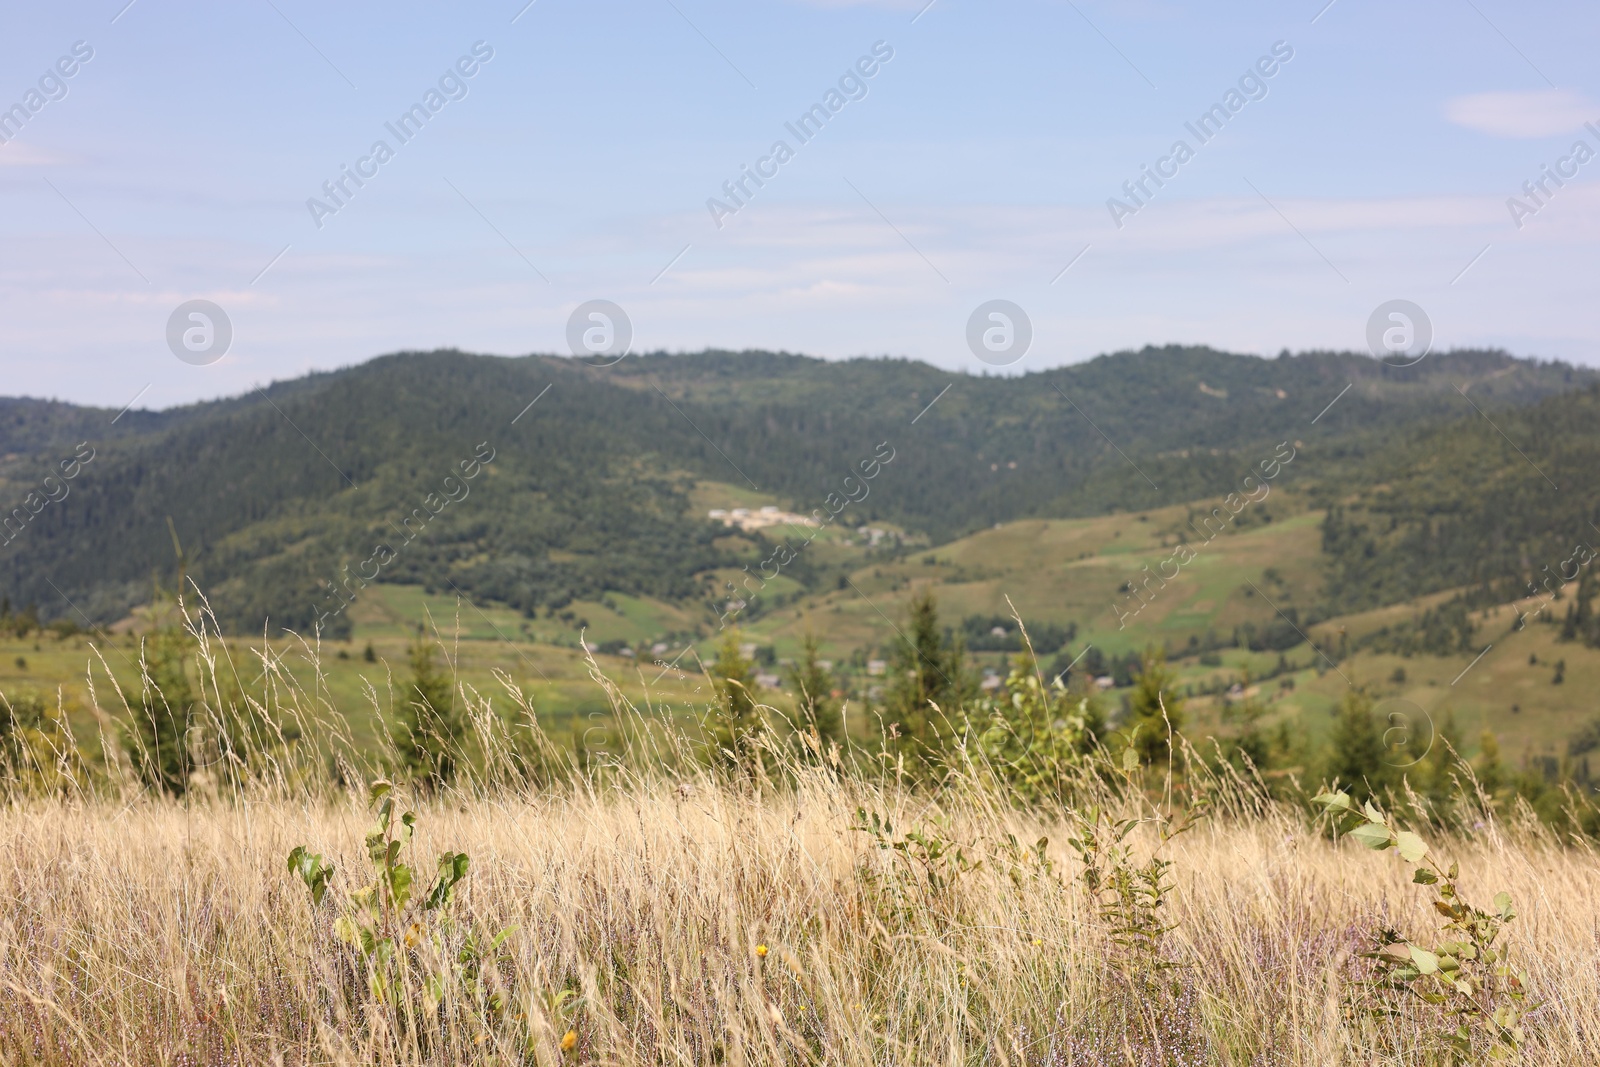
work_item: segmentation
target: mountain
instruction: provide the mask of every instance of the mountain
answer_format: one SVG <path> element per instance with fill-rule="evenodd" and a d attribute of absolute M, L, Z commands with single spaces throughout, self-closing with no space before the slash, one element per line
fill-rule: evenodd
<path fill-rule="evenodd" d="M 770 541 L 760 532 L 734 536 L 690 505 L 696 487 L 718 482 L 811 512 L 880 448 L 896 457 L 851 514 L 857 522 L 891 522 L 938 543 L 1018 517 L 1085 516 L 1207 499 L 1227 492 L 1282 440 L 1301 441 L 1317 461 L 1302 468 L 1341 507 L 1327 537 L 1336 596 L 1395 601 L 1457 573 L 1443 563 L 1399 584 L 1355 574 L 1340 545 L 1374 538 L 1370 517 L 1400 514 L 1369 473 L 1414 480 L 1457 453 L 1494 463 L 1507 492 L 1517 491 L 1504 456 L 1470 436 L 1484 418 L 1519 429 L 1547 424 L 1551 450 L 1582 464 L 1561 435 L 1587 425 L 1594 373 L 1480 350 L 1446 353 L 1401 370 L 1352 353 L 1307 353 L 1270 359 L 1170 346 L 1105 356 L 1081 365 L 1007 378 L 973 377 L 903 360 L 824 361 L 779 352 L 633 356 L 607 369 L 553 356 L 487 357 L 448 351 L 397 354 L 216 401 L 159 412 L 115 412 L 35 399 L 0 399 L 0 501 L 7 501 L 0 590 L 14 605 L 37 604 L 42 616 L 113 621 L 176 577 L 178 551 L 226 626 L 347 630 L 336 589 L 369 580 L 415 584 L 499 601 L 526 612 L 612 591 L 692 604 L 710 600 L 712 574 L 762 558 Z M 1489 521 L 1452 496 L 1463 546 Z M 1421 519 L 1409 511 L 1373 550 L 1404 544 Z M 1428 480 L 1429 492 L 1470 494 L 1483 479 Z M 1461 445 L 1412 470 L 1398 458 Z M 788 572 L 804 586 L 823 579 L 808 560 Z"/>
<path fill-rule="evenodd" d="M 1527 596 L 1554 574 L 1582 548 L 1591 559 L 1600 540 L 1600 387 L 1594 384 L 1523 408 L 1478 412 L 1450 423 L 1418 425 L 1369 457 L 1362 467 L 1328 479 L 1314 493 L 1315 504 L 1327 510 L 1321 547 L 1328 564 L 1329 601 L 1337 611 L 1360 610 L 1462 586 L 1476 586 L 1473 603 L 1501 603 Z M 1570 565 L 1561 579 L 1572 581 L 1578 571 Z"/>

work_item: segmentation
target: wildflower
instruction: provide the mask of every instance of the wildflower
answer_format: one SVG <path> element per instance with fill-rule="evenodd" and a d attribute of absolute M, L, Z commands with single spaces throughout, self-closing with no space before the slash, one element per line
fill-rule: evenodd
<path fill-rule="evenodd" d="M 763 958 L 767 957 L 769 949 L 767 945 L 763 944 L 757 944 L 755 951 L 757 956 Z"/>
<path fill-rule="evenodd" d="M 568 1030 L 563 1036 L 560 1042 L 560 1046 L 563 1052 L 571 1052 L 575 1047 L 578 1040 L 578 1036 L 575 1030 Z"/>

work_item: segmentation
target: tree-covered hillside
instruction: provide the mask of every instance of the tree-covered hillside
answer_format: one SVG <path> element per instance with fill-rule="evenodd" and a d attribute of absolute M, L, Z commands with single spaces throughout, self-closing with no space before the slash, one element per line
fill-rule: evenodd
<path fill-rule="evenodd" d="M 690 602 L 707 596 L 707 572 L 754 559 L 760 537 L 733 538 L 690 508 L 688 492 L 701 479 L 750 487 L 810 512 L 886 442 L 896 458 L 851 516 L 891 521 L 941 541 L 1014 517 L 1090 515 L 1225 494 L 1277 441 L 1316 434 L 1324 479 L 1343 470 L 1353 493 L 1363 484 L 1357 472 L 1423 432 L 1463 433 L 1461 385 L 1497 419 L 1593 380 L 1589 373 L 1489 352 L 1448 353 L 1402 371 L 1353 354 L 1317 353 L 1268 360 L 1190 348 L 1147 349 L 1017 378 L 972 377 L 900 360 L 827 361 L 765 352 L 638 355 L 606 369 L 556 357 L 494 358 L 449 351 L 398 354 L 224 400 L 160 412 L 113 412 L 33 399 L 0 401 L 0 479 L 10 520 L 0 554 L 0 590 L 14 605 L 37 604 L 43 617 L 118 618 L 176 573 L 175 544 L 227 625 L 342 629 L 337 590 L 372 580 L 451 588 L 527 610 L 609 590 Z M 1349 392 L 1313 426 L 1311 419 L 1349 384 Z M 75 478 L 60 479 L 76 454 Z"/>
<path fill-rule="evenodd" d="M 1503 602 L 1533 594 L 1547 597 L 1586 567 L 1600 541 L 1600 389 L 1592 386 L 1524 408 L 1471 414 L 1453 423 L 1419 426 L 1360 465 L 1324 482 L 1315 495 L 1329 510 L 1323 529 L 1323 549 L 1329 564 L 1328 598 L 1335 611 L 1359 610 L 1460 586 L 1477 586 L 1476 602 Z"/>

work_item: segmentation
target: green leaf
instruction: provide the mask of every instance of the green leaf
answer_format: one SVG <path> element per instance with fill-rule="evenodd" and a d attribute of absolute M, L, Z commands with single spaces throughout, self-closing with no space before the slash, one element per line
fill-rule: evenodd
<path fill-rule="evenodd" d="M 1380 851 L 1389 847 L 1395 842 L 1389 827 L 1380 823 L 1365 823 L 1350 831 L 1348 836 L 1354 839 L 1369 849 Z"/>
<path fill-rule="evenodd" d="M 1418 868 L 1413 875 L 1413 879 L 1414 883 L 1427 885 L 1434 884 L 1438 881 L 1437 875 L 1432 871 L 1426 868 Z"/>
<path fill-rule="evenodd" d="M 430 910 L 438 908 L 447 903 L 456 884 L 465 877 L 468 869 L 469 859 L 466 853 L 447 853 L 440 855 L 438 867 L 439 874 L 430 891 L 425 907 Z"/>
<path fill-rule="evenodd" d="M 410 899 L 414 880 L 414 872 L 410 867 L 402 864 L 396 864 L 390 871 L 389 879 L 391 893 L 397 908 L 403 908 Z"/>
<path fill-rule="evenodd" d="M 391 792 L 393 788 L 392 783 L 386 780 L 378 779 L 370 783 L 368 791 L 368 799 L 369 807 Z"/>
<path fill-rule="evenodd" d="M 1326 810 L 1351 811 L 1352 803 L 1350 796 L 1344 793 L 1323 793 L 1313 798 L 1313 802 L 1322 804 Z"/>
<path fill-rule="evenodd" d="M 1127 773 L 1131 773 L 1138 769 L 1139 763 L 1139 758 L 1137 752 L 1131 745 L 1124 750 L 1121 761 L 1122 769 Z"/>
<path fill-rule="evenodd" d="M 1364 802 L 1362 811 L 1366 818 L 1371 822 L 1380 824 L 1386 821 L 1381 811 L 1369 800 Z"/>
<path fill-rule="evenodd" d="M 1510 921 L 1516 917 L 1512 899 L 1508 892 L 1499 892 L 1494 898 L 1494 905 L 1498 911 L 1501 918 L 1505 921 Z"/>
<path fill-rule="evenodd" d="M 1397 850 L 1402 858 L 1409 863 L 1417 863 L 1427 854 L 1428 848 L 1425 842 L 1415 833 L 1408 831 L 1400 831 L 1395 836 Z"/>

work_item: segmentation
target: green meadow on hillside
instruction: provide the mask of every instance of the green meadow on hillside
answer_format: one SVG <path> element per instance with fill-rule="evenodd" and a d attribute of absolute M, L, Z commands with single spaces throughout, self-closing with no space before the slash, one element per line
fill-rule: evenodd
<path fill-rule="evenodd" d="M 1351 647 L 1449 598 L 1447 593 L 1306 625 L 1287 648 L 1228 647 L 1239 627 L 1266 633 L 1278 615 L 1314 604 L 1321 576 L 1320 512 L 1309 509 L 1302 494 L 1271 495 L 1253 517 L 1204 544 L 1193 530 L 1191 505 L 1081 519 L 1015 520 L 933 548 L 885 525 L 879 547 L 845 524 L 821 533 L 804 551 L 840 580 L 814 594 L 781 574 L 727 618 L 779 682 L 760 697 L 783 710 L 794 708 L 790 669 L 807 635 L 815 635 L 855 713 L 848 719 L 862 740 L 870 740 L 870 709 L 881 700 L 883 678 L 866 672 L 868 659 L 891 658 L 911 597 L 932 589 L 946 625 L 1019 612 L 1030 630 L 1075 631 L 1062 648 L 1042 649 L 1041 667 L 1116 661 L 1158 646 L 1169 654 L 1177 690 L 1187 694 L 1192 737 L 1227 733 L 1230 713 L 1247 700 L 1262 708 L 1262 726 L 1319 744 L 1352 685 L 1374 696 L 1377 714 L 1425 737 L 1453 722 L 1456 745 L 1473 754 L 1485 728 L 1504 738 L 1509 758 L 1561 760 L 1570 740 L 1595 716 L 1591 695 L 1600 689 L 1600 653 L 1558 639 L 1559 627 L 1539 621 L 1516 633 L 1511 606 L 1473 612 L 1487 654 L 1411 655 Z M 427 619 L 461 680 L 486 693 L 498 692 L 497 671 L 525 688 L 552 736 L 575 736 L 611 712 L 590 674 L 580 642 L 587 640 L 599 669 L 635 701 L 671 701 L 684 708 L 706 707 L 711 697 L 701 670 L 715 655 L 717 630 L 683 605 L 616 593 L 533 614 L 408 585 L 371 585 L 350 608 L 350 638 L 324 642 L 320 656 L 294 638 L 270 640 L 276 662 L 303 687 L 349 713 L 357 742 L 376 737 L 406 676 L 406 652 L 419 624 Z M 79 731 L 95 732 L 86 678 L 104 661 L 125 689 L 137 692 L 137 627 L 124 625 L 110 642 L 87 635 L 0 641 L 0 692 L 59 692 Z M 1197 556 L 1136 615 L 1117 625 L 1123 585 L 1169 554 L 1185 529 Z M 696 505 L 761 507 L 769 498 L 706 482 L 693 493 Z M 259 684 L 258 639 L 232 638 L 242 681 Z M 1014 655 L 972 651 L 972 669 L 1004 674 Z M 1103 693 L 1114 716 L 1127 687 L 1121 684 Z M 718 577 L 731 582 L 747 573 L 729 568 Z M 118 704 L 101 685 L 102 707 Z M 1557 662 L 1564 664 L 1562 683 L 1552 683 Z"/>

